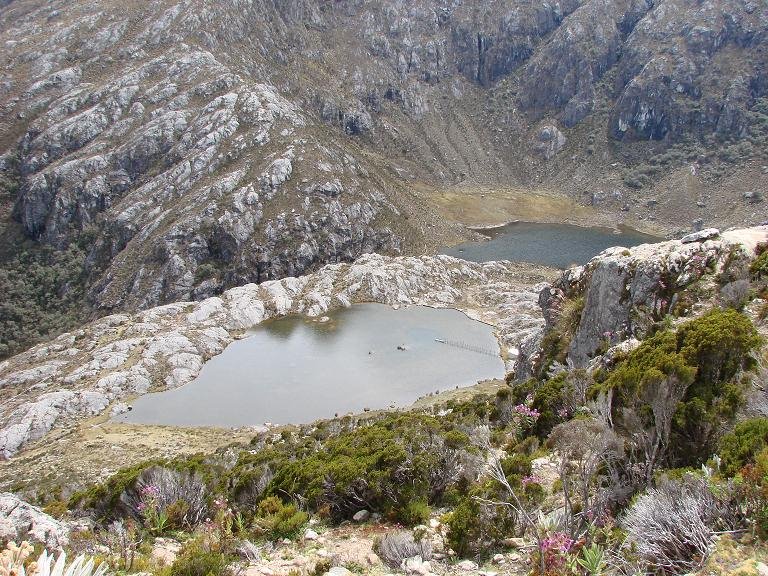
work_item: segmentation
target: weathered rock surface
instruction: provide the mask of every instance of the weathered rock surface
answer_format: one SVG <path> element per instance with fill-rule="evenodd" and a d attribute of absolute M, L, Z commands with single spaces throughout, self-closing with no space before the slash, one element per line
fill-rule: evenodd
<path fill-rule="evenodd" d="M 29 442 L 40 438 L 52 430 L 109 410 L 110 405 L 149 391 L 178 387 L 193 380 L 207 359 L 219 353 L 245 330 L 269 318 L 295 313 L 317 316 L 356 302 L 378 302 L 388 304 L 415 304 L 456 308 L 497 327 L 501 345 L 514 348 L 526 337 L 541 328 L 543 321 L 537 302 L 538 284 L 551 277 L 552 271 L 536 272 L 523 265 L 497 262 L 475 264 L 445 256 L 431 257 L 390 257 L 366 254 L 354 263 L 328 265 L 315 274 L 242 286 L 199 302 L 179 302 L 133 314 L 120 314 L 106 317 L 0 363 L 0 454 L 8 458 Z"/>
<path fill-rule="evenodd" d="M 2 218 L 11 208 L 28 237 L 59 248 L 76 241 L 87 247 L 86 273 L 90 302 L 101 311 L 135 310 L 178 300 L 203 299 L 233 286 L 296 275 L 374 251 L 395 254 L 421 250 L 453 232 L 414 194 L 413 179 L 441 185 L 463 182 L 538 183 L 547 171 L 572 127 L 588 120 L 620 150 L 623 141 L 670 143 L 692 137 L 740 140 L 749 129 L 749 116 L 768 91 L 768 16 L 760 2 L 732 0 L 693 3 L 676 0 L 569 0 L 540 3 L 500 0 L 478 10 L 475 5 L 434 1 L 366 3 L 170 0 L 148 3 L 18 0 L 0 7 L 0 41 L 7 55 L 0 92 L 0 172 L 12 182 L 13 192 L 0 196 Z M 594 190 L 594 178 L 621 155 L 594 165 L 580 146 L 570 160 L 557 155 Z M 752 201 L 745 201 L 737 217 L 752 218 Z M 542 132 L 537 124 L 543 117 L 556 124 Z"/>
<path fill-rule="evenodd" d="M 556 126 L 552 125 L 545 125 L 537 132 L 537 141 L 535 145 L 536 150 L 547 160 L 551 159 L 562 150 L 566 143 L 566 138 Z"/>
<path fill-rule="evenodd" d="M 69 541 L 70 527 L 66 524 L 55 519 L 38 508 L 21 500 L 11 493 L 0 493 L 0 539 L 17 541 L 26 540 L 43 544 L 50 550 L 62 549 Z"/>
<path fill-rule="evenodd" d="M 577 329 L 570 342 L 567 352 L 567 364 L 579 368 L 586 367 L 598 351 L 625 341 L 631 346 L 636 338 L 642 338 L 650 325 L 671 313 L 687 316 L 712 305 L 713 301 L 736 303 L 739 297 L 739 287 L 749 275 L 749 261 L 754 258 L 756 245 L 768 242 L 768 225 L 754 228 L 728 231 L 721 234 L 706 230 L 699 233 L 695 241 L 679 240 L 637 246 L 630 249 L 619 247 L 610 248 L 594 258 L 585 266 L 567 270 L 556 283 L 543 289 L 539 300 L 546 323 L 546 330 L 552 330 L 557 323 L 565 301 L 583 299 L 583 307 Z M 516 372 L 518 378 L 529 377 L 540 353 L 541 333 L 525 340 Z"/>

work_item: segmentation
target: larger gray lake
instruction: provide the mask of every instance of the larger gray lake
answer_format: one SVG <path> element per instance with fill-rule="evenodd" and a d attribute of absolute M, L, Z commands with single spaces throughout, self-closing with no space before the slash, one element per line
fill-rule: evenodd
<path fill-rule="evenodd" d="M 614 246 L 630 247 L 645 243 L 659 242 L 659 238 L 623 226 L 617 230 L 595 227 L 583 227 L 564 224 L 546 224 L 522 222 L 517 222 L 496 228 L 477 230 L 489 238 L 489 241 L 469 242 L 442 250 L 442 253 L 474 262 L 483 262 L 495 260 L 506 260 L 530 262 L 561 268 L 565 268 L 574 264 L 584 264 L 604 249 Z"/>
<path fill-rule="evenodd" d="M 207 362 L 196 380 L 178 389 L 142 396 L 134 402 L 132 411 L 116 417 L 117 421 L 148 424 L 236 427 L 271 423 L 304 423 L 349 412 L 408 405 L 426 393 L 474 384 L 479 380 L 504 377 L 504 367 L 492 327 L 470 319 L 459 311 L 413 306 L 399 309 L 377 304 L 361 304 L 329 314 L 325 321 L 295 316 L 269 321 L 255 329 L 251 335 L 228 346 L 224 352 Z"/>

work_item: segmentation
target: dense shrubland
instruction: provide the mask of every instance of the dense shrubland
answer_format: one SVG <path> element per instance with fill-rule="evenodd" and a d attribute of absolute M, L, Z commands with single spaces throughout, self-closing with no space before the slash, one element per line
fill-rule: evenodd
<path fill-rule="evenodd" d="M 689 140 L 676 143 L 661 153 L 652 156 L 645 161 L 634 165 L 626 170 L 623 177 L 624 183 L 631 188 L 642 188 L 650 185 L 673 169 L 688 164 L 694 164 L 709 177 L 715 179 L 723 176 L 732 171 L 734 166 L 754 158 L 764 159 L 768 148 L 768 98 L 758 98 L 747 115 L 749 122 L 749 132 L 742 138 L 720 139 L 712 134 L 700 141 Z M 762 202 L 763 194 L 755 192 L 748 199 L 753 203 Z"/>
<path fill-rule="evenodd" d="M 0 352 L 0 358 L 15 354 L 43 339 L 70 329 L 86 320 L 84 263 L 86 254 L 81 246 L 73 244 L 64 250 L 56 250 L 50 247 L 33 246 L 29 246 L 4 260 L 0 258 Z"/>
<path fill-rule="evenodd" d="M 437 514 L 445 514 L 446 544 L 458 557 L 487 558 L 516 537 L 531 543 L 532 574 L 684 573 L 700 566 L 715 547 L 715 532 L 744 529 L 760 538 L 768 529 L 768 419 L 751 419 L 732 425 L 746 394 L 752 353 L 761 343 L 754 326 L 743 313 L 730 309 L 717 309 L 672 328 L 663 324 L 634 350 L 615 356 L 610 364 L 596 371 L 572 370 L 462 402 L 450 401 L 424 413 L 393 413 L 358 419 L 348 417 L 274 435 L 259 435 L 247 446 L 233 447 L 208 455 L 170 461 L 157 460 L 127 469 L 69 499 L 69 509 L 93 514 L 102 526 L 120 527 L 134 542 L 165 534 L 188 534 L 177 561 L 164 574 L 216 574 L 260 543 L 302 536 L 311 514 L 330 525 L 349 519 L 363 509 L 405 526 L 422 525 Z M 406 530 L 381 539 L 376 548 L 393 569 L 412 552 L 427 557 L 432 550 Z M 546 483 L 535 473 L 536 457 L 556 463 L 557 481 Z M 113 559 L 113 564 L 127 568 L 127 560 Z"/>

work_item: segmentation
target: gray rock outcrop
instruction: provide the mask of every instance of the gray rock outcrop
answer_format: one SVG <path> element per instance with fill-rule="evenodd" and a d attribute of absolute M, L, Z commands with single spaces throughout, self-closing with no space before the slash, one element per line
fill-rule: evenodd
<path fill-rule="evenodd" d="M 0 169 L 11 193 L 0 196 L 0 215 L 12 211 L 30 239 L 59 249 L 76 242 L 88 250 L 84 273 L 91 305 L 102 311 L 135 310 L 178 300 L 203 299 L 233 286 L 302 274 L 373 251 L 395 254 L 421 250 L 449 231 L 441 218 L 413 193 L 413 180 L 439 186 L 464 181 L 514 183 L 538 181 L 543 164 L 561 149 L 568 130 L 591 117 L 597 124 L 593 134 L 609 134 L 619 149 L 624 141 L 739 140 L 748 136 L 750 115 L 766 96 L 766 40 L 768 17 L 759 3 L 728 0 L 698 3 L 640 0 L 566 0 L 538 3 L 504 0 L 480 10 L 471 3 L 385 1 L 379 5 L 301 0 L 287 3 L 196 0 L 117 4 L 105 0 L 40 3 L 22 0 L 0 7 L 0 40 L 8 57 L 0 92 Z M 588 154 L 579 150 L 569 162 L 578 169 Z M 554 124 L 543 131 L 536 126 L 543 117 Z"/>
<path fill-rule="evenodd" d="M 619 247 L 610 248 L 592 259 L 587 265 L 566 271 L 557 282 L 541 291 L 539 300 L 546 323 L 545 332 L 556 328 L 565 302 L 581 299 L 583 303 L 578 324 L 567 348 L 567 362 L 571 367 L 584 368 L 602 351 L 621 342 L 643 337 L 649 327 L 669 314 L 689 316 L 709 307 L 719 299 L 728 304 L 733 298 L 733 293 L 741 290 L 748 275 L 748 263 L 754 256 L 757 245 L 768 241 L 768 225 L 754 228 L 713 233 L 710 229 L 699 233 L 695 241 L 677 240 L 637 246 L 630 249 Z M 516 372 L 519 379 L 536 373 L 536 363 L 540 358 L 543 332 L 524 341 Z"/>
<path fill-rule="evenodd" d="M 22 500 L 10 493 L 0 493 L 0 540 L 12 540 L 18 542 L 25 540 L 42 544 L 50 551 L 59 550 L 68 544 L 71 528 L 65 523 L 55 519 L 38 508 Z"/>

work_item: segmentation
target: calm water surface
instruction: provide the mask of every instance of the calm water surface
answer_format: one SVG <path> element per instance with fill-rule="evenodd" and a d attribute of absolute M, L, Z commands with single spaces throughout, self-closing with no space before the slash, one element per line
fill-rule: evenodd
<path fill-rule="evenodd" d="M 397 310 L 378 304 L 362 304 L 330 314 L 326 322 L 300 317 L 288 317 L 268 322 L 258 327 L 249 337 L 233 343 L 221 354 L 207 362 L 196 380 L 178 389 L 142 396 L 134 402 L 132 411 L 116 417 L 117 421 L 149 424 L 231 427 L 272 423 L 303 423 L 352 411 L 409 405 L 425 393 L 475 384 L 478 380 L 503 377 L 505 370 L 491 326 L 471 320 L 458 311 L 414 306 Z M 478 350 L 472 351 L 435 340 L 466 342 Z"/>
<path fill-rule="evenodd" d="M 546 224 L 517 222 L 500 227 L 480 231 L 491 239 L 487 241 L 469 242 L 445 249 L 441 253 L 475 262 L 482 262 L 494 260 L 507 260 L 531 262 L 565 269 L 572 264 L 584 264 L 604 249 L 614 246 L 630 247 L 645 243 L 657 242 L 661 239 L 622 226 L 619 234 L 609 228 L 582 227 L 564 224 Z"/>

